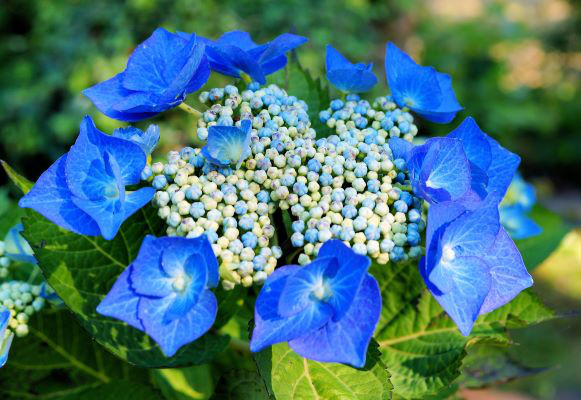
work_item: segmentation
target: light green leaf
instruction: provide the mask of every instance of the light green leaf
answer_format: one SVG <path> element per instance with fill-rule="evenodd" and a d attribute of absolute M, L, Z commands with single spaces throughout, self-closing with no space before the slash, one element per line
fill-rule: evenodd
<path fill-rule="evenodd" d="M 214 400 L 269 400 L 270 398 L 264 383 L 258 373 L 254 371 L 250 371 L 242 369 L 237 369 L 230 371 L 221 377 L 216 386 L 216 390 L 212 398 Z"/>
<path fill-rule="evenodd" d="M 74 391 L 64 391 L 59 397 L 52 397 L 61 400 L 76 400 L 80 399 L 87 400 L 160 400 L 164 398 L 154 388 L 146 384 L 141 384 L 120 380 L 122 381 L 113 381 L 105 384 L 89 385 L 82 390 Z"/>
<path fill-rule="evenodd" d="M 208 399 L 213 393 L 215 383 L 212 378 L 212 372 L 209 364 L 202 365 L 185 368 L 158 369 L 153 371 L 153 377 L 155 382 L 162 392 L 165 398 L 169 400 L 185 400 Z"/>
<path fill-rule="evenodd" d="M 362 369 L 357 369 L 346 365 L 334 363 L 323 363 L 305 359 L 293 352 L 286 343 L 277 344 L 258 353 L 254 356 L 261 375 L 269 391 L 277 400 L 306 399 L 352 399 L 381 400 L 389 398 L 392 387 L 385 364 L 380 361 L 376 343 L 372 342 L 368 349 L 366 366 Z"/>
<path fill-rule="evenodd" d="M 561 217 L 538 204 L 532 210 L 530 217 L 542 227 L 543 231 L 540 235 L 515 241 L 522 255 L 524 263 L 529 270 L 532 270 L 542 263 L 558 247 L 562 240 L 571 228 Z"/>
<path fill-rule="evenodd" d="M 28 210 L 23 220 L 24 230 L 23 235 L 30 243 L 46 279 L 65 303 L 76 315 L 81 323 L 96 340 L 114 354 L 131 363 L 146 367 L 167 367 L 199 364 L 207 362 L 224 349 L 228 342 L 228 338 L 209 333 L 192 343 L 180 349 L 174 357 L 168 358 L 164 356 L 157 344 L 144 333 L 118 320 L 97 314 L 96 307 L 108 292 L 119 275 L 136 257 L 145 234 L 161 234 L 163 221 L 155 216 L 155 210 L 150 206 L 146 206 L 124 223 L 119 232 L 113 240 L 107 241 L 101 238 L 78 235 L 62 229 L 35 212 Z"/>
<path fill-rule="evenodd" d="M 25 194 L 33 187 L 34 183 L 28 180 L 19 174 L 7 163 L 3 160 L 0 160 L 3 168 L 12 182 Z"/>
<path fill-rule="evenodd" d="M 455 325 L 429 292 L 425 288 L 414 263 L 396 265 L 374 265 L 371 270 L 381 284 L 384 309 L 375 336 L 380 345 L 381 359 L 388 367 L 394 387 L 394 393 L 403 398 L 423 398 L 437 393 L 452 383 L 459 373 L 468 346 L 482 341 L 507 342 L 506 330 L 540 322 L 552 318 L 554 313 L 543 305 L 531 291 L 525 291 L 507 305 L 493 312 L 483 315 L 477 320 L 469 337 L 462 336 Z"/>

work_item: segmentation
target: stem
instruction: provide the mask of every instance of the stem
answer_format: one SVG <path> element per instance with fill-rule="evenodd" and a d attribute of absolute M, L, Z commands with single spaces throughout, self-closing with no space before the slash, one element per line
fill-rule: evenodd
<path fill-rule="evenodd" d="M 245 84 L 250 85 L 248 84 L 252 83 L 252 79 L 249 75 L 245 73 L 241 73 L 240 75 Z"/>
<path fill-rule="evenodd" d="M 183 110 L 198 117 L 200 117 L 202 116 L 202 112 L 190 106 L 184 102 L 182 102 L 178 107 Z"/>
<path fill-rule="evenodd" d="M 246 354 L 250 354 L 249 342 L 248 342 L 244 340 L 232 337 L 231 336 L 229 346 L 232 350 Z"/>

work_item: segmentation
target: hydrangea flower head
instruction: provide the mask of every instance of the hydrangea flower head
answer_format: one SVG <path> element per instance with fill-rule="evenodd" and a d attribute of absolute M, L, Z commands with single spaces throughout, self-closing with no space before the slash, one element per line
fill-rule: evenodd
<path fill-rule="evenodd" d="M 20 207 L 33 209 L 58 225 L 75 233 L 95 236 L 100 235 L 109 240 L 113 238 L 124 221 L 135 212 L 149 202 L 155 192 L 153 188 L 144 188 L 128 193 L 124 187 L 139 183 L 141 173 L 146 163 L 146 156 L 139 146 L 129 141 L 107 135 L 96 128 L 90 117 L 85 117 L 81 125 L 79 137 L 68 153 L 60 157 L 48 170 L 43 173 L 34 186 L 19 202 Z"/>
<path fill-rule="evenodd" d="M 223 34 L 218 40 L 203 39 L 206 46 L 206 51 L 212 70 L 230 76 L 240 78 L 243 72 L 261 84 L 266 84 L 266 76 L 284 67 L 288 63 L 285 53 L 305 43 L 308 39 L 304 37 L 288 33 L 283 34 L 271 41 L 261 45 L 255 43 L 247 32 L 233 31 Z M 180 34 L 184 37 L 189 37 L 189 34 Z"/>
<path fill-rule="evenodd" d="M 456 100 L 449 75 L 438 72 L 432 67 L 424 67 L 417 64 L 405 53 L 389 41 L 386 47 L 385 66 L 387 80 L 395 102 L 401 107 L 408 107 L 429 121 L 440 123 L 447 123 L 453 120 L 455 116 L 462 108 Z"/>
<path fill-rule="evenodd" d="M 248 119 L 241 121 L 240 127 L 216 125 L 210 127 L 208 131 L 208 139 L 207 143 L 202 149 L 202 155 L 211 163 L 219 166 L 240 165 L 251 153 L 250 147 L 252 122 Z"/>
<path fill-rule="evenodd" d="M 209 289 L 218 285 L 218 264 L 208 239 L 203 235 L 194 239 L 171 237 L 156 238 L 152 236 L 146 236 L 136 259 L 119 277 L 111 290 L 97 308 L 97 312 L 103 315 L 119 319 L 144 332 L 157 342 L 166 356 L 173 356 L 180 347 L 195 340 L 204 334 L 212 325 L 215 319 L 217 310 L 217 299 Z"/>
<path fill-rule="evenodd" d="M 349 61 L 332 46 L 327 45 L 326 50 L 326 69 L 327 79 L 340 90 L 346 92 L 365 92 L 370 90 L 377 83 L 377 79 L 372 71 L 373 64 L 358 63 L 354 64 Z"/>
<path fill-rule="evenodd" d="M 186 95 L 199 89 L 209 78 L 210 70 L 203 43 L 194 34 L 186 39 L 159 27 L 147 40 L 137 47 L 129 59 L 126 69 L 112 78 L 87 89 L 83 92 L 95 105 L 101 112 L 111 118 L 124 121 L 136 121 L 149 118 L 178 105 L 184 101 Z"/>
<path fill-rule="evenodd" d="M 369 258 L 357 254 L 339 240 L 329 240 L 321 247 L 318 257 L 311 263 L 303 267 L 290 265 L 277 269 L 267 280 L 257 299 L 255 310 L 255 326 L 250 344 L 251 350 L 255 352 L 275 343 L 288 341 L 291 348 L 305 358 L 326 362 L 338 362 L 360 367 L 364 366 L 367 347 L 379 318 L 381 306 L 381 298 L 377 282 L 367 271 L 370 264 Z"/>
<path fill-rule="evenodd" d="M 8 309 L 0 305 L 0 368 L 4 366 L 8 358 L 8 354 L 11 346 L 12 341 L 14 337 L 14 333 L 8 330 L 8 325 L 11 315 L 9 309 Z"/>
<path fill-rule="evenodd" d="M 514 239 L 523 239 L 537 235 L 542 232 L 542 228 L 531 218 L 528 215 L 536 201 L 535 187 L 527 182 L 517 173 L 513 179 L 503 200 L 500 205 L 500 219 L 502 224 L 509 234 Z"/>
<path fill-rule="evenodd" d="M 533 282 L 523 263 L 520 253 L 506 232 L 500 225 L 498 211 L 498 198 L 491 194 L 486 200 L 479 204 L 475 210 L 469 210 L 458 202 L 447 202 L 431 205 L 428 214 L 428 222 L 426 252 L 420 263 L 420 271 L 428 288 L 465 336 L 469 334 L 478 315 L 492 311 L 507 303 L 523 290 L 531 286 Z"/>
<path fill-rule="evenodd" d="M 135 127 L 131 126 L 114 130 L 112 136 L 128 140 L 140 146 L 141 148 L 147 156 L 151 155 L 158 143 L 160 138 L 160 128 L 156 125 L 150 125 L 145 132 Z"/>

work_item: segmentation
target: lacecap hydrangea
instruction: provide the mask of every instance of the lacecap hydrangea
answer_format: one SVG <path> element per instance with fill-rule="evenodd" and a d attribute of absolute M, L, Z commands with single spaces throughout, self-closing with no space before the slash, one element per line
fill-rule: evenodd
<path fill-rule="evenodd" d="M 283 341 L 303 357 L 324 362 L 341 362 L 361 368 L 381 311 L 381 297 L 377 281 L 368 271 L 371 264 L 415 262 L 428 288 L 466 336 L 478 316 L 500 307 L 533 283 L 512 240 L 501 225 L 498 207 L 521 160 L 479 129 L 470 117 L 446 137 L 428 139 L 422 146 L 413 143 L 418 133 L 414 115 L 439 123 L 450 123 L 462 108 L 456 98 L 449 75 L 419 65 L 392 43 L 387 43 L 384 68 L 391 93 L 370 101 L 361 96 L 378 83 L 371 64 L 350 61 L 332 46 L 327 46 L 326 68 L 328 81 L 345 94 L 317 113 L 331 131 L 325 138 L 313 129 L 307 103 L 275 84 L 267 84 L 267 76 L 288 64 L 287 53 L 306 43 L 306 38 L 286 33 L 267 43 L 258 46 L 246 32 L 233 31 L 213 41 L 190 33 L 175 34 L 159 29 L 131 55 L 124 72 L 84 92 L 107 116 L 126 121 L 140 121 L 177 106 L 198 116 L 195 134 L 199 147 L 186 143 L 162 159 L 150 154 L 159 138 L 159 129 L 123 128 L 110 136 L 98 131 L 90 119 L 84 119 L 77 143 L 46 172 L 21 202 L 21 206 L 33 208 L 61 227 L 77 233 L 113 239 L 128 216 L 151 201 L 165 225 L 165 237 L 146 236 L 136 259 L 130 263 L 96 310 L 103 315 L 119 319 L 151 336 L 168 357 L 206 332 L 214 323 L 217 305 L 213 290 L 219 284 L 228 291 L 239 285 L 261 287 L 256 303 L 250 349 L 254 352 Z M 244 80 L 221 88 L 205 88 L 197 95 L 205 110 L 199 112 L 185 103 L 187 95 L 204 86 L 210 70 Z"/>

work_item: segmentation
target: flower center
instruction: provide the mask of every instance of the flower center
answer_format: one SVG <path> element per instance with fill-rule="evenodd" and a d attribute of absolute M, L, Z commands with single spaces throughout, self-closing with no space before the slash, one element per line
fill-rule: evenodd
<path fill-rule="evenodd" d="M 114 183 L 110 183 L 104 187 L 103 194 L 107 198 L 111 199 L 119 197 L 119 191 L 116 184 Z"/>
<path fill-rule="evenodd" d="M 319 300 L 325 300 L 331 296 L 331 291 L 322 279 L 318 283 L 313 286 L 312 292 L 313 296 Z"/>
<path fill-rule="evenodd" d="M 451 246 L 447 245 L 446 244 L 443 248 L 442 253 L 442 260 L 445 264 L 446 263 L 450 262 L 455 259 L 455 252 Z"/>
<path fill-rule="evenodd" d="M 177 292 L 183 292 L 188 287 L 191 280 L 188 276 L 184 274 L 180 274 L 175 278 L 174 279 L 172 283 L 172 288 Z"/>

